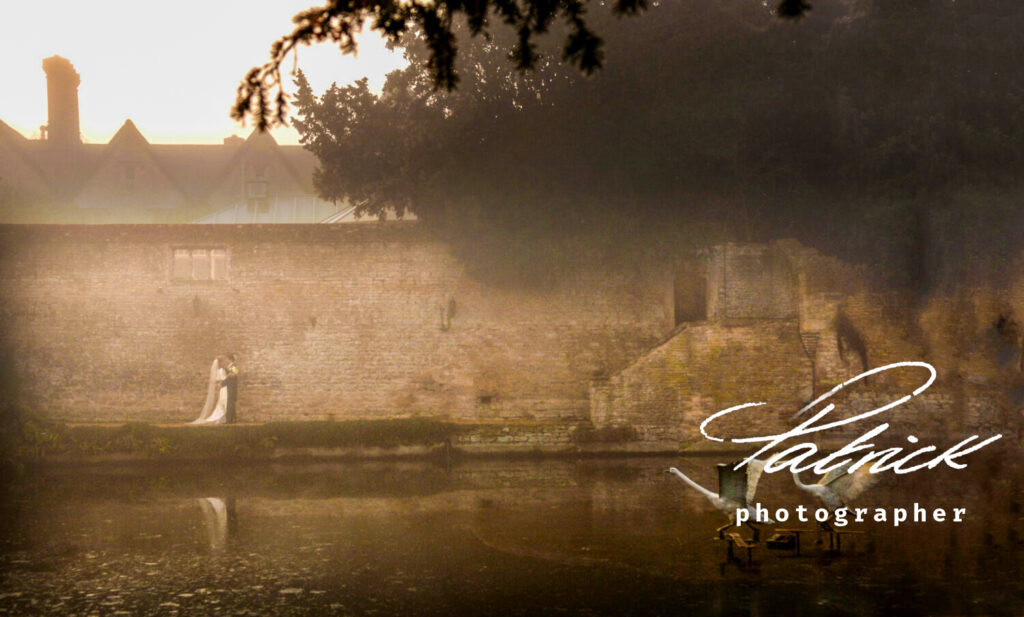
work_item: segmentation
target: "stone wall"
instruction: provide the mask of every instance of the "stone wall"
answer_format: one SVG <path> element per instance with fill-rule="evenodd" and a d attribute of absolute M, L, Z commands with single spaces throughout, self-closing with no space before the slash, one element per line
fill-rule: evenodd
<path fill-rule="evenodd" d="M 782 242 L 766 245 L 745 245 L 729 244 L 713 247 L 706 261 L 708 288 L 708 319 L 718 321 L 757 319 L 785 319 L 796 317 L 798 286 L 798 280 L 791 257 Z"/>
<path fill-rule="evenodd" d="M 633 426 L 641 438 L 702 448 L 714 445 L 700 435 L 697 426 L 714 412 L 743 403 L 765 401 L 768 405 L 739 412 L 717 426 L 718 434 L 766 435 L 793 424 L 789 416 L 813 398 L 868 369 L 903 361 L 927 361 L 936 367 L 940 377 L 924 397 L 880 420 L 921 435 L 955 435 L 967 431 L 1019 430 L 1023 416 L 1014 400 L 1024 400 L 1024 376 L 1013 365 L 1021 346 L 998 336 L 993 326 L 999 316 L 1024 314 L 1013 310 L 1013 292 L 986 286 L 945 290 L 927 297 L 883 286 L 865 267 L 855 267 L 787 240 L 765 245 L 723 245 L 707 251 L 687 265 L 687 281 L 707 281 L 707 318 L 680 324 L 672 334 L 620 372 L 592 382 L 592 421 L 598 426 Z M 868 411 L 900 398 L 922 384 L 922 369 L 902 369 L 877 375 L 855 387 L 856 395 L 837 402 L 835 419 Z M 843 438 L 864 432 L 857 425 L 834 433 L 832 437 Z"/>
<path fill-rule="evenodd" d="M 718 426 L 723 434 L 779 429 L 809 399 L 864 370 L 854 341 L 862 341 L 869 367 L 913 359 L 933 362 L 941 375 L 928 398 L 900 420 L 941 431 L 1019 424 L 1024 378 L 1019 370 L 1020 342 L 995 333 L 992 325 L 1001 314 L 1024 324 L 1013 287 L 951 290 L 924 298 L 874 285 L 870 273 L 790 242 L 714 247 L 673 271 L 674 256 L 666 256 L 664 268 L 578 263 L 548 287 L 512 288 L 491 286 L 469 277 L 444 246 L 410 223 L 352 225 L 142 226 L 0 226 L 0 344 L 5 397 L 61 420 L 76 422 L 183 422 L 195 417 L 202 405 L 211 359 L 230 350 L 238 353 L 241 368 L 240 421 L 256 421 L 427 416 L 476 421 L 521 419 L 569 423 L 591 420 L 597 428 L 624 426 L 645 444 L 707 445 L 696 426 L 714 411 L 755 400 L 772 403 Z M 920 385 L 918 373 L 903 371 L 877 376 L 850 408 L 858 409 Z M 189 279 L 182 278 L 175 254 L 188 256 Z M 213 273 L 214 280 L 192 280 L 194 272 Z M 555 446 L 569 439 L 559 431 Z"/>
<path fill-rule="evenodd" d="M 719 410 L 749 402 L 768 401 L 770 406 L 747 410 L 716 425 L 719 436 L 738 437 L 753 431 L 770 434 L 785 426 L 785 422 L 811 394 L 811 364 L 803 353 L 795 320 L 780 320 L 728 326 L 711 323 L 698 323 L 682 326 L 675 335 L 608 380 L 596 380 L 592 387 L 592 421 L 599 426 L 628 424 L 633 426 L 641 439 L 711 446 L 700 434 L 698 427 L 703 420 Z"/>
<path fill-rule="evenodd" d="M 506 289 L 485 285 L 468 277 L 443 245 L 431 240 L 413 224 L 368 224 L 343 226 L 0 226 L 0 344 L 18 388 L 8 395 L 61 421 L 188 421 L 199 414 L 212 358 L 229 350 L 237 352 L 242 373 L 239 398 L 239 420 L 252 421 L 430 416 L 477 420 L 491 418 L 585 419 L 589 414 L 588 383 L 594 375 L 612 373 L 631 362 L 672 328 L 671 273 L 599 266 L 580 268 L 550 289 Z M 222 280 L 182 280 L 175 277 L 175 250 L 224 250 Z M 196 261 L 194 268 L 209 268 L 207 261 Z"/>

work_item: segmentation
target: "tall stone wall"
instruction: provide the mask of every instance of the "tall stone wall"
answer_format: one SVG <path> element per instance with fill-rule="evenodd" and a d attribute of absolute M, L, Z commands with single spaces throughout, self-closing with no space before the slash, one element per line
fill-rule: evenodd
<path fill-rule="evenodd" d="M 769 406 L 746 410 L 715 425 L 719 435 L 733 437 L 755 434 L 774 434 L 811 394 L 811 364 L 803 353 L 795 320 L 775 320 L 728 326 L 704 322 L 682 326 L 670 339 L 650 351 L 633 364 L 606 380 L 595 380 L 592 389 L 592 420 L 598 426 L 631 425 L 642 439 L 685 444 L 710 444 L 701 435 L 698 427 L 703 420 L 717 411 L 743 403 L 766 401 Z"/>
<path fill-rule="evenodd" d="M 937 367 L 938 379 L 925 396 L 884 419 L 921 434 L 939 435 L 1004 427 L 1015 433 L 1024 422 L 1019 409 L 1024 398 L 1024 377 L 1020 369 L 1024 310 L 1015 310 L 1013 286 L 1002 290 L 989 286 L 945 290 L 927 297 L 881 285 L 866 267 L 855 267 L 787 240 L 765 245 L 723 245 L 696 257 L 690 267 L 702 270 L 688 279 L 707 282 L 707 318 L 680 324 L 672 334 L 620 372 L 592 383 L 592 419 L 597 426 L 631 425 L 642 438 L 699 447 L 709 445 L 696 427 L 713 412 L 744 403 L 766 401 L 770 405 L 745 411 L 718 425 L 718 431 L 766 435 L 793 424 L 788 417 L 813 398 L 869 369 L 899 362 L 926 361 Z M 853 388 L 856 394 L 837 402 L 836 419 L 869 411 L 910 393 L 923 383 L 923 369 L 903 369 L 876 374 Z M 994 325 L 1001 316 L 1016 325 L 999 335 Z"/>
<path fill-rule="evenodd" d="M 760 319 L 786 319 L 796 317 L 798 281 L 791 257 L 782 243 L 763 245 L 740 245 L 731 243 L 714 247 L 706 260 L 708 288 L 708 318 L 717 321 Z"/>
<path fill-rule="evenodd" d="M 584 419 L 589 415 L 588 384 L 593 375 L 617 372 L 672 328 L 671 273 L 598 266 L 580 268 L 553 287 L 533 290 L 495 288 L 469 278 L 443 245 L 431 240 L 412 223 L 340 226 L 0 226 L 0 340 L 17 400 L 62 421 L 188 421 L 200 413 L 212 358 L 229 350 L 236 352 L 242 372 L 239 399 L 240 421 L 399 417 L 416 415 L 470 419 L 501 418 Z M 182 280 L 175 268 L 175 251 L 223 250 L 224 265 L 220 280 Z"/>

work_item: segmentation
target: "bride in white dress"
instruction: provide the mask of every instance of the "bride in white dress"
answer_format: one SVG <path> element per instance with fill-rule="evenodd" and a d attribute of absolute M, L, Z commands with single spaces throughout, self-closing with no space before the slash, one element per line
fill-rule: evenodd
<path fill-rule="evenodd" d="M 214 553 L 222 552 L 226 548 L 230 531 L 228 506 L 222 498 L 212 497 L 196 499 L 202 509 L 210 546 Z"/>
<path fill-rule="evenodd" d="M 228 394 L 227 387 L 225 386 L 227 358 L 214 358 L 211 368 L 207 397 L 200 416 L 190 424 L 220 424 L 225 422 Z"/>

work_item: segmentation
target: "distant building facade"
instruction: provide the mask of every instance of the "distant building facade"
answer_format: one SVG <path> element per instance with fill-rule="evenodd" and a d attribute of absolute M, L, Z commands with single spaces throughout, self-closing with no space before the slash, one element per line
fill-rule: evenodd
<path fill-rule="evenodd" d="M 28 139 L 0 120 L 0 220 L 5 222 L 144 223 L 204 222 L 215 223 L 315 223 L 340 212 L 338 205 L 318 199 L 311 184 L 316 158 L 301 146 L 281 146 L 268 134 L 255 132 L 246 139 L 231 136 L 218 145 L 150 144 L 131 120 L 126 120 L 107 145 L 82 143 L 79 128 L 78 97 L 79 75 L 67 59 L 56 55 L 43 61 L 48 86 L 48 124 L 41 128 L 41 139 Z"/>

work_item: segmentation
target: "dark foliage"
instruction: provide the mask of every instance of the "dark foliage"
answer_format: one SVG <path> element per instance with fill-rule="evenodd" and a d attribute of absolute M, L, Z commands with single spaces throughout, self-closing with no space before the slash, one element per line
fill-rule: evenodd
<path fill-rule="evenodd" d="M 607 62 L 601 72 L 587 79 L 557 59 L 557 48 L 570 28 L 536 38 L 534 70 L 524 75 L 505 59 L 516 33 L 496 30 L 489 38 L 471 38 L 471 26 L 453 28 L 462 45 L 456 66 L 463 79 L 455 92 L 434 89 L 435 77 L 420 70 L 433 53 L 428 42 L 408 46 L 411 67 L 391 74 L 380 97 L 360 83 L 314 95 L 300 75 L 296 126 L 321 163 L 315 185 L 324 198 L 351 198 L 365 215 L 411 211 L 448 238 L 472 270 L 496 278 L 511 276 L 537 281 L 583 255 L 617 261 L 730 239 L 749 241 L 792 236 L 826 250 L 880 266 L 879 271 L 926 285 L 942 252 L 1004 251 L 1017 241 L 1008 231 L 1021 216 L 1015 196 L 1024 162 L 1019 145 L 1024 136 L 1024 77 L 1015 59 L 1023 52 L 1024 5 L 1006 0 L 986 4 L 848 1 L 823 4 L 797 25 L 780 21 L 771 9 L 755 2 L 727 1 L 653 4 L 643 19 L 614 22 L 608 14 L 591 14 L 592 27 L 606 33 Z M 936 236 L 956 237 L 954 249 Z"/>
<path fill-rule="evenodd" d="M 509 32 L 515 35 L 505 54 L 518 71 L 533 69 L 539 60 L 534 40 L 549 31 L 556 22 L 566 26 L 561 59 L 589 75 L 603 64 L 603 41 L 587 23 L 588 7 L 610 8 L 615 15 L 634 15 L 647 8 L 647 0 L 610 0 L 606 2 L 583 0 L 414 0 L 407 2 L 394 2 L 390 0 L 334 0 L 321 7 L 313 7 L 293 16 L 294 30 L 273 43 L 268 63 L 250 70 L 239 87 L 232 115 L 236 120 L 252 117 L 260 130 L 286 122 L 287 100 L 282 88 L 280 66 L 297 45 L 327 41 L 337 43 L 343 53 L 354 53 L 356 49 L 355 35 L 367 24 L 395 44 L 404 43 L 403 39 L 412 29 L 419 33 L 427 52 L 421 62 L 434 88 L 453 90 L 460 79 L 454 65 L 459 46 L 455 31 L 461 25 L 465 35 L 489 39 L 494 32 Z"/>

